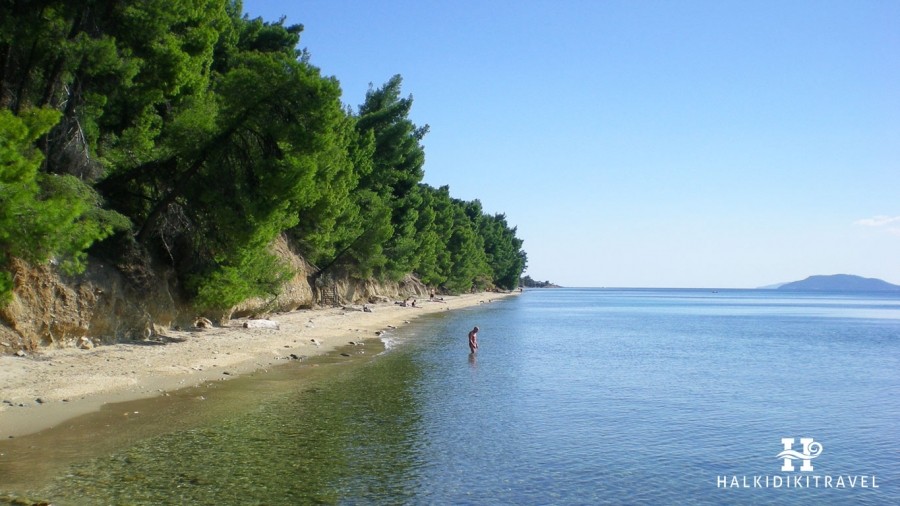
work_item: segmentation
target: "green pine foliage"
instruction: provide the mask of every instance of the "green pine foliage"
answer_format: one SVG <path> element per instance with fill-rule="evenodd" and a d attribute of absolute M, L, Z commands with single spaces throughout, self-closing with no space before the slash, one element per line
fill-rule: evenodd
<path fill-rule="evenodd" d="M 0 254 L 0 300 L 8 300 L 13 285 L 8 263 L 15 257 L 38 263 L 55 260 L 65 272 L 74 273 L 84 269 L 87 248 L 94 242 L 109 236 L 114 230 L 128 228 L 127 220 L 116 213 L 100 208 L 100 198 L 92 188 L 73 176 L 43 173 L 39 169 L 43 161 L 43 155 L 34 144 L 59 120 L 59 112 L 47 109 L 26 110 L 18 117 L 8 110 L 0 110 Z"/>
<path fill-rule="evenodd" d="M 293 274 L 269 252 L 272 241 L 282 235 L 322 273 L 336 268 L 357 278 L 399 279 L 412 272 L 426 283 L 452 293 L 496 287 L 514 289 L 527 260 L 521 243 L 503 215 L 485 215 L 479 202 L 453 200 L 447 187 L 435 188 L 423 184 L 425 152 L 421 142 L 429 129 L 408 119 L 414 100 L 401 94 L 402 77 L 394 76 L 378 89 L 372 86 L 356 112 L 342 104 L 339 80 L 322 75 L 299 45 L 303 26 L 249 18 L 237 0 L 80 0 L 11 0 L 0 5 L 0 294 L 10 294 L 9 260 L 17 257 L 36 263 L 55 261 L 71 272 L 83 267 L 89 253 L 114 257 L 117 248 L 104 246 L 108 236 L 132 245 L 148 259 L 170 264 L 179 275 L 184 294 L 202 308 L 226 309 L 249 297 L 273 297 Z"/>
<path fill-rule="evenodd" d="M 424 176 L 425 152 L 420 142 L 428 132 L 428 126 L 418 127 L 408 118 L 413 102 L 412 97 L 400 98 L 402 77 L 396 74 L 380 88 L 368 90 L 365 101 L 359 108 L 357 127 L 362 134 L 370 134 L 374 140 L 373 170 L 361 178 L 360 186 L 369 189 L 380 196 L 385 205 L 391 208 L 391 222 L 393 233 L 384 246 L 387 259 L 383 269 L 378 273 L 381 277 L 398 280 L 413 269 L 419 243 L 415 235 L 421 198 L 414 190 Z"/>

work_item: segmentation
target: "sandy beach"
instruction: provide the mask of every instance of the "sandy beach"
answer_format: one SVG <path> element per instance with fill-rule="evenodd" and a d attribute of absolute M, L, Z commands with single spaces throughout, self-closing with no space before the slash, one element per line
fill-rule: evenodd
<path fill-rule="evenodd" d="M 50 428 L 64 421 L 98 409 L 105 404 L 151 397 L 210 381 L 228 380 L 251 372 L 267 369 L 291 361 L 328 353 L 351 343 L 367 342 L 422 315 L 488 303 L 508 295 L 493 292 L 444 297 L 442 302 L 418 301 L 416 307 L 405 307 L 391 303 L 369 305 L 371 312 L 362 312 L 362 306 L 297 311 L 272 315 L 268 321 L 277 323 L 277 328 L 254 327 L 260 321 L 232 320 L 227 326 L 202 329 L 174 330 L 144 341 L 102 346 L 91 349 L 47 349 L 26 357 L 0 356 L 0 438 L 17 437 Z"/>

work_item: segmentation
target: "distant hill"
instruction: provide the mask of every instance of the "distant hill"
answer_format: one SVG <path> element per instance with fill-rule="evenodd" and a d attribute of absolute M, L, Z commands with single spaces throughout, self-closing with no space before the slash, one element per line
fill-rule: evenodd
<path fill-rule="evenodd" d="M 811 291 L 900 291 L 900 286 L 889 283 L 879 279 L 862 277 L 853 275 L 841 274 L 835 275 L 819 275 L 811 276 L 803 280 L 784 284 L 776 289 L 780 290 Z"/>

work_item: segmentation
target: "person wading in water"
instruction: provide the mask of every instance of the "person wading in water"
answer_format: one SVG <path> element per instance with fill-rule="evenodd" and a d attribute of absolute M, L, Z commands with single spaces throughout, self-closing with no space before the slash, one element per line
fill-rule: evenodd
<path fill-rule="evenodd" d="M 478 347 L 477 338 L 477 332 L 479 331 L 479 327 L 475 326 L 468 334 L 468 343 L 472 354 L 476 353 Z"/>

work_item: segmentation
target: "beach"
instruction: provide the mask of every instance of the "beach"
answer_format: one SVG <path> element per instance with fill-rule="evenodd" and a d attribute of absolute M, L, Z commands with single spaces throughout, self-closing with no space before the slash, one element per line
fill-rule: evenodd
<path fill-rule="evenodd" d="M 340 347 L 352 344 L 363 345 L 422 315 L 483 304 L 512 294 L 485 292 L 445 297 L 439 301 L 419 300 L 414 308 L 393 303 L 369 304 L 370 312 L 363 311 L 363 306 L 302 310 L 271 315 L 263 324 L 258 320 L 234 319 L 225 326 L 170 331 L 146 340 L 100 346 L 90 349 L 43 349 L 24 357 L 0 356 L 0 438 L 17 437 L 41 431 L 83 414 L 95 411 L 106 404 L 164 395 L 168 392 L 213 381 L 224 381 L 289 362 L 334 352 Z"/>

